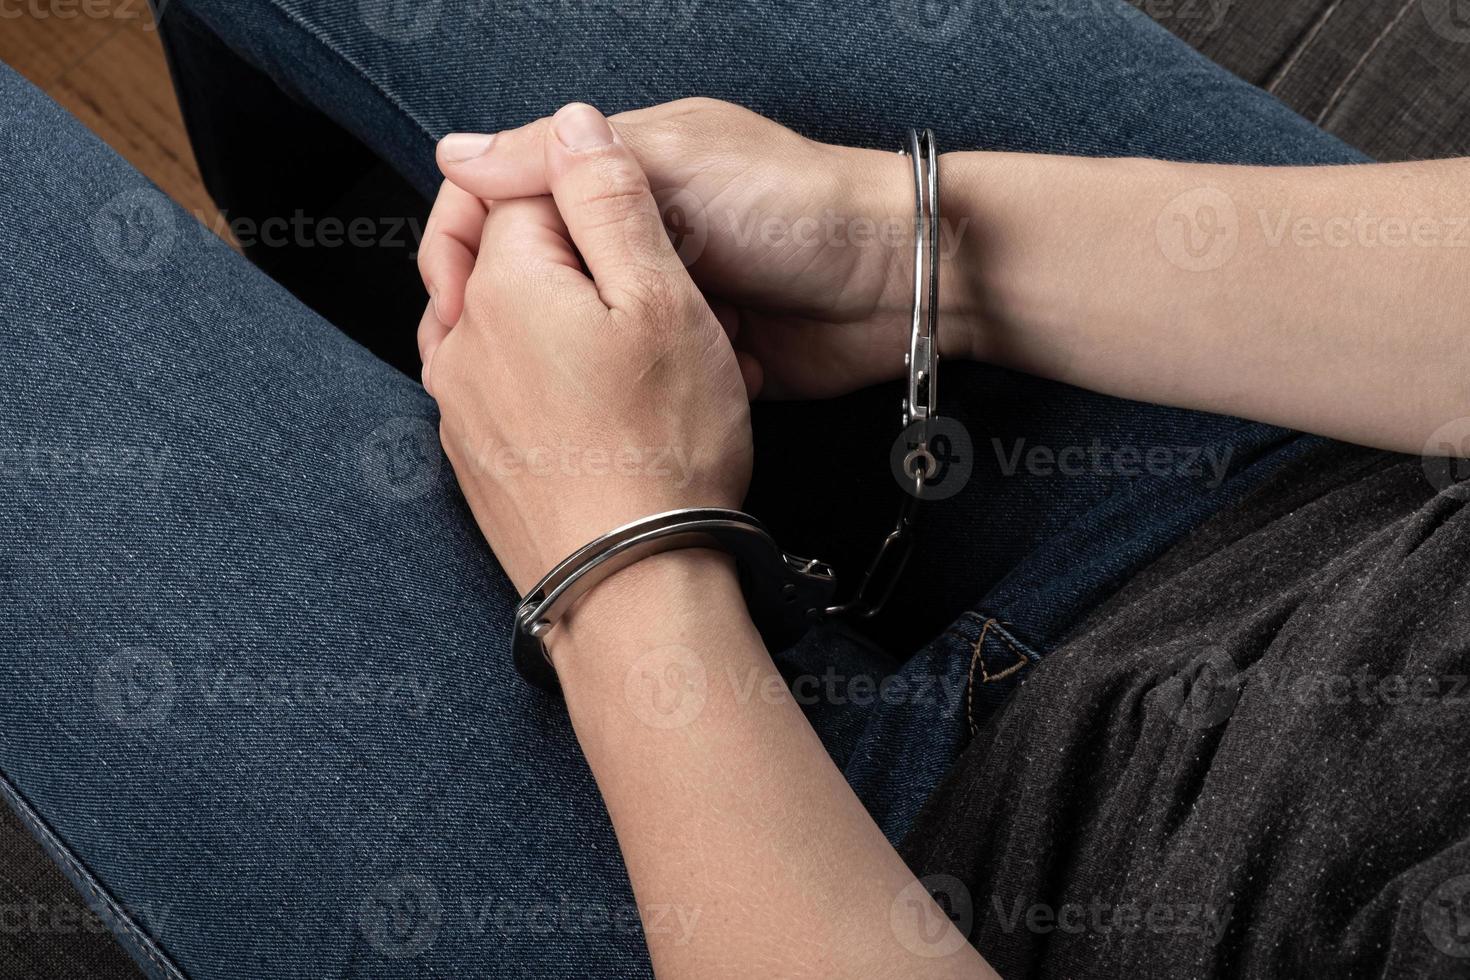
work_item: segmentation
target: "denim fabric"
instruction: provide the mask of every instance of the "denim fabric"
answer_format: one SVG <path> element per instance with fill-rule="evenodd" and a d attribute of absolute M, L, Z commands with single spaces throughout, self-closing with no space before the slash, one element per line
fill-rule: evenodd
<path fill-rule="evenodd" d="M 26 84 L 3 72 L 5 194 L 0 197 L 0 419 L 4 674 L 0 697 L 0 787 L 45 836 L 70 875 L 105 897 L 143 968 L 158 976 L 647 975 L 647 960 L 614 837 L 559 706 L 515 679 L 503 652 L 514 597 L 463 506 L 434 437 L 434 406 L 419 387 L 347 339 L 210 236 Z M 1260 93 L 1216 70 L 1123 3 L 962 2 L 937 21 L 917 21 L 917 5 L 652 3 L 648 5 L 171 1 L 164 17 L 198 17 L 246 60 L 377 151 L 427 194 L 434 187 L 433 138 L 452 129 L 498 129 L 583 98 L 611 111 L 696 93 L 737 100 L 823 140 L 883 146 L 914 120 L 936 126 L 945 145 L 1243 162 L 1334 163 L 1361 159 Z M 1077 618 L 1178 537 L 1312 441 L 1268 426 L 1120 401 L 978 365 L 949 366 L 946 408 L 975 435 L 975 475 L 962 493 L 932 508 L 910 577 L 871 637 L 825 628 L 777 657 L 834 757 L 891 840 L 900 838 L 973 727 Z M 899 503 L 886 458 L 900 394 L 887 386 L 828 403 L 761 407 L 753 508 L 792 550 L 835 559 L 851 577 Z M 1108 466 L 1068 476 L 1008 464 L 1019 447 L 1189 448 L 1229 462 L 1221 478 Z M 645 910 L 651 927 L 679 929 L 678 910 Z"/>
<path fill-rule="evenodd" d="M 504 656 L 514 597 L 466 510 L 435 442 L 435 408 L 421 388 L 321 321 L 176 208 L 64 113 L 8 70 L 0 71 L 5 191 L 0 200 L 1 449 L 2 453 L 0 761 L 9 795 L 48 825 L 85 895 L 105 889 L 132 926 L 119 931 L 152 976 L 173 975 L 131 927 L 192 977 L 420 976 L 426 973 L 592 975 L 647 970 L 624 872 L 594 785 L 559 707 L 517 682 Z M 562 940 L 541 935 L 547 914 Z"/>
<path fill-rule="evenodd" d="M 247 60 L 266 69 L 283 87 L 320 108 L 401 169 L 426 194 L 439 183 L 427 140 L 454 130 L 493 131 L 531 120 L 575 99 L 594 99 L 606 113 L 696 95 L 736 101 L 816 138 L 836 143 L 889 148 L 915 120 L 935 125 L 946 147 L 1284 164 L 1352 162 L 1360 157 L 1267 95 L 1219 70 L 1138 11 L 1114 0 L 880 0 L 876 2 L 655 0 L 637 4 L 597 0 L 363 0 L 351 4 L 316 0 L 171 0 L 167 6 L 197 15 Z"/>

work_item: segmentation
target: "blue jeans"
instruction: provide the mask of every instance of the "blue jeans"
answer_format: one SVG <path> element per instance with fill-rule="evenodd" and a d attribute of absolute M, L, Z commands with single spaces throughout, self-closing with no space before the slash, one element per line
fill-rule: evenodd
<path fill-rule="evenodd" d="M 418 385 L 342 334 L 194 222 L 26 82 L 0 68 L 0 167 L 0 569 L 6 600 L 0 627 L 0 791 L 152 976 L 648 976 L 642 928 L 680 929 L 692 910 L 636 908 L 605 812 L 558 703 L 518 681 L 505 653 L 514 594 L 470 517 L 437 444 L 435 406 Z M 916 19 L 914 4 L 654 2 L 633 10 L 595 3 L 527 3 L 489 13 L 483 3 L 171 0 L 164 17 L 193 18 L 300 102 L 372 149 L 426 195 L 436 186 L 432 145 L 445 131 L 503 129 L 582 98 L 610 112 L 697 93 L 732 99 L 826 141 L 885 146 L 915 121 L 936 127 L 945 146 L 1272 163 L 1348 163 L 1362 158 L 1262 94 L 1213 67 L 1124 4 L 969 0 L 938 19 Z M 945 408 L 975 433 L 975 473 L 963 493 L 933 507 L 906 586 L 872 636 L 828 627 L 776 655 L 835 760 L 888 836 L 896 841 L 967 739 L 1044 652 L 1136 569 L 1314 440 L 1261 424 L 1125 402 L 979 365 L 948 365 Z M 885 463 L 900 395 L 886 386 L 833 402 L 761 407 L 753 508 L 794 551 L 836 558 L 850 579 L 899 503 Z M 1070 470 L 1014 463 L 1036 447 L 1103 460 Z"/>

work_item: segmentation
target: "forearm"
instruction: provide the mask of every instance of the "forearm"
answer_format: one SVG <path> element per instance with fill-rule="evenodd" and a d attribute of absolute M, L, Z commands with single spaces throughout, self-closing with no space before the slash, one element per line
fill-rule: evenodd
<path fill-rule="evenodd" d="M 840 775 L 782 682 L 749 619 L 733 570 L 724 558 L 709 552 L 682 552 L 650 559 L 621 573 L 587 596 L 561 628 L 552 649 L 574 726 L 608 807 L 641 909 L 664 911 L 646 938 L 659 977 L 970 977 L 991 975 L 971 946 L 959 941 L 948 956 L 919 955 L 945 949 L 931 934 L 907 933 L 904 925 L 915 922 L 913 878 Z M 943 914 L 930 906 L 926 923 L 931 930 Z"/>
<path fill-rule="evenodd" d="M 1383 448 L 1420 453 L 1434 430 L 1465 414 L 1470 389 L 1465 325 L 1470 296 L 1470 161 L 1329 168 L 1255 168 L 978 153 L 949 154 L 943 161 L 944 203 L 953 235 L 952 300 L 976 326 L 971 347 L 976 357 L 1118 396 L 1248 417 Z"/>

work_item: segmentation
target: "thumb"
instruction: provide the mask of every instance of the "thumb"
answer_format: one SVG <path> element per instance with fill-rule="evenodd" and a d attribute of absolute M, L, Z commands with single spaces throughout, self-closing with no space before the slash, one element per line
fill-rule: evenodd
<path fill-rule="evenodd" d="M 562 108 L 551 120 L 550 137 L 544 140 L 547 183 L 570 235 L 608 307 L 636 305 L 648 299 L 650 292 L 664 295 L 695 290 L 686 269 L 668 238 L 647 179 L 636 158 L 598 109 L 575 102 Z"/>

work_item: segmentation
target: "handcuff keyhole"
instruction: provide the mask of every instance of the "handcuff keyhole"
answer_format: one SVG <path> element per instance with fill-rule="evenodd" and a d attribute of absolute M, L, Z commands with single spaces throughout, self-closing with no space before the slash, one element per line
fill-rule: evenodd
<path fill-rule="evenodd" d="M 918 482 L 922 482 L 937 471 L 937 462 L 929 451 L 926 446 L 920 446 L 909 453 L 905 460 L 905 466 L 908 477 Z"/>

